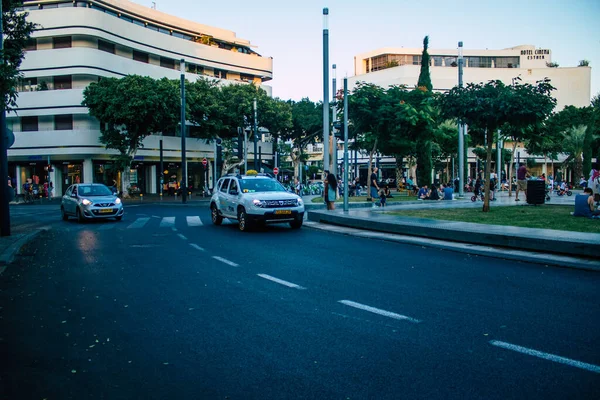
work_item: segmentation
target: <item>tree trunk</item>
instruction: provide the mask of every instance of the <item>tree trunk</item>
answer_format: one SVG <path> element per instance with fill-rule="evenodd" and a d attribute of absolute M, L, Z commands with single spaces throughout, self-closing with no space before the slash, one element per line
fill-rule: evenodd
<path fill-rule="evenodd" d="M 512 183 L 511 185 L 512 179 L 512 166 L 514 165 L 515 161 L 515 153 L 517 144 L 517 140 L 513 140 L 512 157 L 512 162 L 509 164 L 508 169 L 507 179 L 508 187 L 508 197 L 512 197 Z"/>
<path fill-rule="evenodd" d="M 370 177 L 372 172 L 372 167 L 373 155 L 375 154 L 377 147 L 377 143 L 378 139 L 376 139 L 373 147 L 369 154 L 369 158 L 367 176 L 367 201 L 372 201 L 371 194 L 371 181 Z"/>
<path fill-rule="evenodd" d="M 490 208 L 489 202 L 490 200 L 490 177 L 491 167 L 493 139 L 493 134 L 494 130 L 488 128 L 487 135 L 487 151 L 486 158 L 485 177 L 484 175 L 485 183 L 485 195 L 483 208 L 483 212 L 489 212 Z"/>
<path fill-rule="evenodd" d="M 402 171 L 403 161 L 403 157 L 398 155 L 396 155 L 396 175 L 395 173 L 396 179 L 396 189 L 399 189 L 403 176 Z"/>

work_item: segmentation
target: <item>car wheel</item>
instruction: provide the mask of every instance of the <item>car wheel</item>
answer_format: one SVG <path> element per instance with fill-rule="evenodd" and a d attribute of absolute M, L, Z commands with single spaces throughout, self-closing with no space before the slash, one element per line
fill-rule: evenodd
<path fill-rule="evenodd" d="M 122 215 L 120 216 L 115 217 L 116 221 L 121 221 L 123 217 Z"/>
<path fill-rule="evenodd" d="M 246 213 L 245 209 L 241 208 L 238 212 L 238 217 L 239 227 L 240 231 L 244 231 L 245 232 L 250 230 L 251 228 L 251 223 L 248 219 L 247 213 Z"/>
<path fill-rule="evenodd" d="M 211 205 L 211 215 L 212 223 L 215 225 L 221 225 L 223 218 L 219 213 L 218 209 L 217 208 L 215 204 Z"/>
<path fill-rule="evenodd" d="M 292 229 L 297 229 L 301 228 L 301 227 L 303 223 L 303 218 L 296 218 L 294 221 L 290 222 L 290 225 Z"/>
<path fill-rule="evenodd" d="M 85 222 L 85 220 L 79 208 L 77 208 L 76 211 L 76 217 L 79 223 L 81 223 Z"/>
<path fill-rule="evenodd" d="M 472 196 L 471 199 L 472 202 L 475 202 L 476 200 L 476 196 Z"/>
<path fill-rule="evenodd" d="M 67 221 L 68 220 L 68 216 L 65 212 L 64 207 L 61 207 L 61 217 L 63 221 Z"/>

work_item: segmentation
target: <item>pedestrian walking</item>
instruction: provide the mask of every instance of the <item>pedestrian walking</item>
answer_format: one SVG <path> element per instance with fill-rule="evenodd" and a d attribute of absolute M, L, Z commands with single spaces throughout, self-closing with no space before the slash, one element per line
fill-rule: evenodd
<path fill-rule="evenodd" d="M 522 164 L 519 168 L 517 172 L 517 185 L 516 190 L 515 201 L 520 201 L 519 196 L 519 191 L 523 191 L 525 195 L 525 198 L 527 198 L 527 178 L 529 175 L 527 168 L 525 164 Z"/>
<path fill-rule="evenodd" d="M 377 182 L 377 176 L 378 168 L 374 167 L 372 173 L 370 177 L 370 193 L 371 197 L 373 200 L 378 199 L 378 193 L 380 189 Z M 374 205 L 375 207 L 375 202 Z"/>

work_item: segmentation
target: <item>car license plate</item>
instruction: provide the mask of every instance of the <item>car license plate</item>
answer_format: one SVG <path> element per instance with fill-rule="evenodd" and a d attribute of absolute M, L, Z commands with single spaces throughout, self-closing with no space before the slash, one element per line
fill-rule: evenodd
<path fill-rule="evenodd" d="M 111 213 L 114 211 L 110 208 L 106 208 L 104 209 L 100 209 L 100 211 L 98 212 L 103 213 Z"/>
<path fill-rule="evenodd" d="M 276 209 L 275 214 L 282 215 L 287 215 L 291 214 L 291 210 L 277 210 Z"/>

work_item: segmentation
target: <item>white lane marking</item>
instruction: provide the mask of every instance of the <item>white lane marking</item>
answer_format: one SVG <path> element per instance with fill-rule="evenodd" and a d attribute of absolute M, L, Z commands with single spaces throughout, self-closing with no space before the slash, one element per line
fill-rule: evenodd
<path fill-rule="evenodd" d="M 239 265 L 233 262 L 218 256 L 214 256 L 211 258 L 213 258 L 224 263 L 234 267 L 238 267 Z"/>
<path fill-rule="evenodd" d="M 338 302 L 358 309 L 367 311 L 384 316 L 392 318 L 398 320 L 405 320 L 414 323 L 418 323 L 422 321 L 407 316 L 387 311 L 376 308 L 358 303 L 348 300 L 341 300 Z"/>
<path fill-rule="evenodd" d="M 263 274 L 257 274 L 258 276 L 263 278 L 280 284 L 288 287 L 297 289 L 302 290 L 307 289 L 303 287 L 290 282 L 273 277 L 269 275 Z"/>
<path fill-rule="evenodd" d="M 186 218 L 188 226 L 192 227 L 195 226 L 203 226 L 203 224 L 199 216 L 186 216 Z"/>
<path fill-rule="evenodd" d="M 173 227 L 171 228 L 173 232 L 177 232 L 178 231 L 177 228 Z"/>
<path fill-rule="evenodd" d="M 173 227 L 175 223 L 175 217 L 165 217 L 161 219 L 160 227 Z"/>
<path fill-rule="evenodd" d="M 154 218 L 161 219 L 161 217 L 159 216 L 153 215 L 152 217 Z"/>
<path fill-rule="evenodd" d="M 185 236 L 182 234 L 178 234 L 179 237 L 184 240 L 187 240 L 186 236 Z"/>
<path fill-rule="evenodd" d="M 143 217 L 145 218 L 139 218 L 127 227 L 127 229 L 134 229 L 141 228 L 151 219 L 147 217 Z"/>
<path fill-rule="evenodd" d="M 200 251 L 205 251 L 205 249 L 201 247 L 196 244 L 190 243 L 190 247 L 191 246 Z"/>
<path fill-rule="evenodd" d="M 600 366 L 582 362 L 564 357 L 559 356 L 520 346 L 496 340 L 491 340 L 489 343 L 495 346 L 514 351 L 536 357 L 559 363 L 582 369 L 587 370 L 591 372 L 600 373 Z"/>

